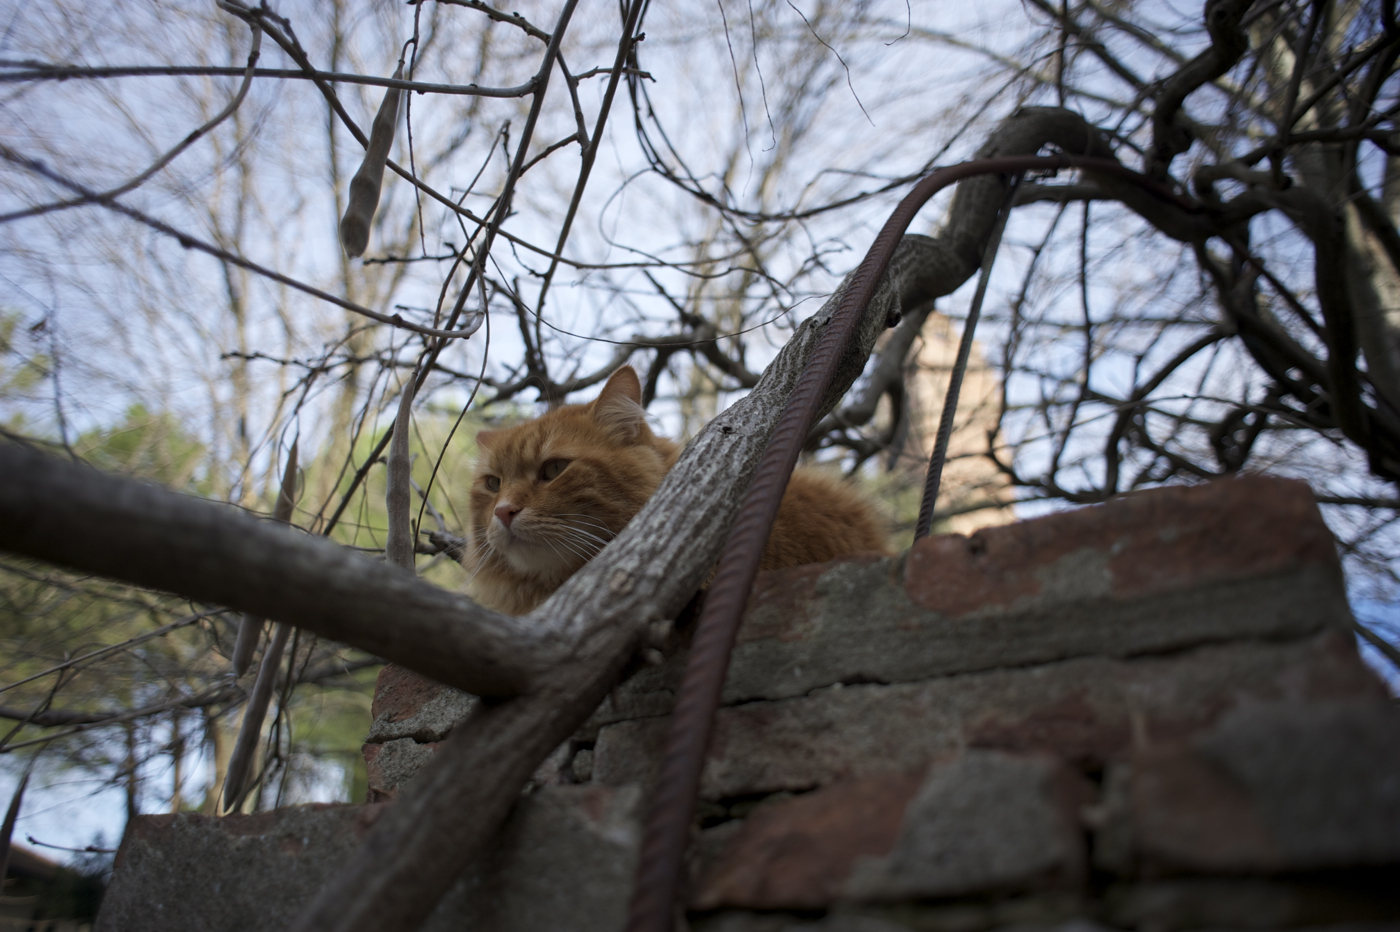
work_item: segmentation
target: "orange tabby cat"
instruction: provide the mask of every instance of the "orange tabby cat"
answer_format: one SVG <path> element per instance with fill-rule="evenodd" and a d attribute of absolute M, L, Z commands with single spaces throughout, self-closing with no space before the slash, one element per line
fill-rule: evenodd
<path fill-rule="evenodd" d="M 612 539 L 643 506 L 678 459 L 680 446 L 653 433 L 646 423 L 638 377 L 631 367 L 622 367 L 611 376 L 595 402 L 560 407 L 532 421 L 507 429 L 481 432 L 476 436 L 481 453 L 471 495 L 470 550 L 463 563 L 473 575 L 468 591 L 480 604 L 511 614 L 524 614 L 538 605 Z M 882 524 L 869 504 L 848 486 L 817 471 L 797 470 L 791 479 L 759 568 L 764 569 L 827 561 L 839 555 L 863 551 L 889 552 Z"/>

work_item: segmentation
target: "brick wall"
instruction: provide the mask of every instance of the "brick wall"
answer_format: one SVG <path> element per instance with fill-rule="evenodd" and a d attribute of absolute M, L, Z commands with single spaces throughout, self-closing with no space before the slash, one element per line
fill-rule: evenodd
<path fill-rule="evenodd" d="M 965 932 L 1021 924 L 1095 923 L 1112 928 L 1272 928 L 1400 919 L 1400 714 L 1357 654 L 1334 545 L 1305 486 L 1279 479 L 1251 478 L 1134 494 L 1107 504 L 979 532 L 924 540 L 898 560 L 859 558 L 765 574 L 758 583 L 739 638 L 702 781 L 701 814 L 688 892 L 691 927 L 699 932 Z M 683 652 L 621 685 L 584 728 L 541 767 L 486 874 L 465 878 L 432 920 L 432 928 L 620 930 L 642 815 L 684 660 Z M 300 859 L 304 888 L 312 890 L 377 806 L 268 814 L 231 844 L 237 818 L 147 817 L 129 830 L 102 927 L 194 929 L 238 926 L 129 924 L 120 910 L 136 896 L 176 904 L 194 891 L 142 867 L 181 833 L 183 857 L 252 872 L 275 870 L 280 859 Z M 373 803 L 392 799 L 474 700 L 391 666 L 381 674 L 366 751 Z M 339 840 L 288 852 L 276 826 L 310 818 L 340 822 Z M 245 907 L 261 928 L 281 928 L 265 901 Z"/>

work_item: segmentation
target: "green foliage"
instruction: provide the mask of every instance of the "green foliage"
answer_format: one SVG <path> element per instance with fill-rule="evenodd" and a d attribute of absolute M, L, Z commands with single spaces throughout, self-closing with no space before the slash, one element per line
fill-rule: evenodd
<path fill-rule="evenodd" d="M 238 726 L 242 692 L 234 690 L 189 708 L 171 707 L 228 686 L 228 658 L 238 617 L 234 612 L 202 618 L 156 638 L 151 631 L 206 608 L 137 588 L 76 576 L 25 560 L 0 558 L 0 687 L 43 673 L 36 680 L 0 693 L 0 706 L 92 713 L 159 707 L 154 713 L 72 734 L 45 746 L 41 770 L 60 780 L 87 779 L 99 787 L 137 782 L 145 811 L 168 807 L 172 764 L 181 756 L 183 809 L 207 806 L 216 735 L 226 754 Z M 313 638 L 299 637 L 289 659 L 301 680 L 284 705 L 275 697 L 260 763 L 266 768 L 258 805 L 265 807 L 327 796 L 327 786 L 343 800 L 363 800 L 368 785 L 361 748 L 370 723 L 370 706 L 378 665 L 337 673 L 345 661 L 364 663 L 363 655 Z M 132 404 L 117 423 L 83 433 L 70 445 L 76 454 L 101 469 L 147 479 L 189 494 L 216 495 L 209 449 L 171 413 Z M 426 406 L 417 412 L 410 441 L 413 480 L 433 505 L 422 510 L 422 528 L 463 536 L 479 420 L 469 418 L 457 426 L 457 411 Z M 384 432 L 366 430 L 353 445 L 350 469 L 342 469 L 346 448 L 303 451 L 293 523 L 304 533 L 320 533 Z M 383 547 L 386 529 L 385 466 L 382 460 L 370 467 L 331 536 L 342 543 L 371 553 Z M 270 517 L 285 461 L 283 452 L 267 462 L 257 493 L 244 506 Z M 418 569 L 425 578 L 450 589 L 460 587 L 466 574 L 448 555 L 421 555 Z M 32 385 L 43 376 L 39 359 L 0 370 L 0 385 Z M 28 725 L 16 730 L 7 743 L 50 737 L 68 727 Z M 112 650 L 58 673 L 44 671 L 106 647 Z M 9 342 L 15 322 L 5 317 L 0 331 Z M 257 661 L 239 686 L 251 688 Z M 9 361 L 12 342 L 5 343 L 0 358 Z M 415 492 L 415 521 L 424 498 Z"/>
<path fill-rule="evenodd" d="M 9 559 L 0 565 L 0 676 L 0 683 L 26 678 L 70 658 L 124 642 L 192 611 L 188 603 L 131 587 L 75 577 L 29 561 Z M 117 708 L 152 702 L 175 685 L 197 691 L 203 676 L 210 672 L 200 658 L 208 653 L 209 632 L 191 628 L 144 643 L 102 661 L 101 673 L 74 671 L 63 674 L 61 706 L 80 709 Z M 134 405 L 119 426 L 82 435 L 73 448 L 98 467 L 152 479 L 185 491 L 199 491 L 203 484 L 193 480 L 204 447 L 185 433 L 171 415 L 154 415 Z M 42 702 L 55 681 L 46 678 L 5 694 L 5 705 Z M 153 683 L 152 671 L 160 673 Z"/>
<path fill-rule="evenodd" d="M 205 459 L 205 446 L 188 433 L 173 415 L 167 412 L 152 412 L 138 402 L 128 408 L 122 421 L 113 427 L 93 430 L 82 435 L 74 445 L 74 449 L 84 460 L 105 471 L 126 474 L 152 480 L 170 488 L 194 494 L 208 495 L 212 489 L 208 477 L 197 478 L 197 474 Z"/>
<path fill-rule="evenodd" d="M 42 354 L 27 356 L 19 349 L 16 330 L 21 322 L 20 315 L 0 308 L 0 403 L 22 401 L 29 397 L 48 374 L 50 362 L 47 356 Z M 12 409 L 8 414 L 0 413 L 0 425 L 16 432 L 23 432 L 25 425 L 23 413 Z"/>
<path fill-rule="evenodd" d="M 411 476 L 416 486 L 413 496 L 412 518 L 423 533 L 419 539 L 426 544 L 426 532 L 441 530 L 455 536 L 465 536 L 469 521 L 469 496 L 476 455 L 475 434 L 487 424 L 471 414 L 455 427 L 458 411 L 427 406 L 415 413 L 408 451 L 412 460 Z M 383 461 L 373 466 L 332 533 L 332 538 L 350 546 L 375 551 L 383 548 L 387 535 L 386 485 L 388 472 Z M 294 520 L 312 529 L 320 527 L 349 489 L 353 472 L 341 473 L 332 491 L 313 502 L 304 495 Z M 425 578 L 445 588 L 458 588 L 466 578 L 460 566 L 444 555 L 418 558 L 418 572 Z M 310 491 L 330 485 L 325 472 L 340 469 L 339 461 L 332 461 L 329 452 L 315 460 L 307 469 L 304 488 Z M 363 465 L 383 436 L 384 429 L 363 433 L 354 445 L 352 461 Z M 431 508 L 424 507 L 422 490 L 426 490 Z M 433 474 L 440 454 L 441 463 Z"/>
<path fill-rule="evenodd" d="M 333 685 L 307 684 L 296 689 L 290 708 L 292 742 L 298 753 L 316 761 L 333 761 L 341 766 L 344 781 L 340 789 L 341 799 L 356 802 L 364 801 L 368 790 L 368 775 L 361 750 L 371 723 L 370 707 L 379 666 L 357 670 Z"/>

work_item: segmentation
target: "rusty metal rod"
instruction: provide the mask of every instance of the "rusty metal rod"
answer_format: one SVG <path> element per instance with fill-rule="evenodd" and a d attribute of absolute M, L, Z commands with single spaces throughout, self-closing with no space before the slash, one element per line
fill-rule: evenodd
<path fill-rule="evenodd" d="M 691 827 L 701 771 L 738 627 L 776 512 L 804 441 L 854 330 L 904 232 L 922 205 L 937 192 L 962 179 L 985 174 L 1007 174 L 1079 167 L 1122 177 L 1167 200 L 1182 203 L 1176 193 L 1110 159 L 1058 155 L 1050 156 L 1007 156 L 975 160 L 937 170 L 920 181 L 895 209 L 849 281 L 848 287 L 787 403 L 732 530 L 702 612 L 673 716 L 657 789 L 651 801 L 626 932 L 672 932 L 682 863 Z"/>
<path fill-rule="evenodd" d="M 964 325 L 956 361 L 950 373 L 934 447 L 927 472 L 924 490 L 914 535 L 915 541 L 931 533 L 935 505 L 938 496 L 964 377 L 969 361 L 975 333 L 990 277 L 991 268 L 1000 245 L 1022 176 L 1017 175 L 1012 180 L 983 253 L 978 283 Z"/>

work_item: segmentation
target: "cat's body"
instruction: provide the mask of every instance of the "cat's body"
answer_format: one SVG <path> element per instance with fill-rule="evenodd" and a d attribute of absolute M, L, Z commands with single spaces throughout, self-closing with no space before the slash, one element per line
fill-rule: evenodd
<path fill-rule="evenodd" d="M 616 536 L 651 496 L 679 457 L 680 446 L 654 434 L 646 424 L 638 378 L 629 366 L 614 372 L 597 400 L 586 404 L 564 406 L 516 427 L 477 434 L 481 455 L 471 494 L 471 529 L 465 566 L 472 575 L 469 592 L 481 604 L 509 614 L 523 614 L 534 608 Z M 850 487 L 819 472 L 798 469 L 790 481 L 760 566 L 761 570 L 826 561 L 843 554 L 865 551 L 888 552 L 886 533 L 872 507 Z"/>

